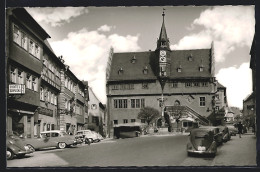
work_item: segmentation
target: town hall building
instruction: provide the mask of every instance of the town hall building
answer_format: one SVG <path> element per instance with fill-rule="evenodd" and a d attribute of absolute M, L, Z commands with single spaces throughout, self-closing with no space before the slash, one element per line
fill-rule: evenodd
<path fill-rule="evenodd" d="M 170 117 L 171 121 L 175 127 L 179 126 L 183 128 L 188 127 L 187 121 L 195 121 L 203 125 L 209 125 L 210 121 L 206 118 L 215 112 L 215 96 L 217 92 L 217 82 L 215 76 L 215 70 L 214 47 L 212 42 L 210 49 L 174 50 L 170 48 L 170 42 L 166 32 L 165 21 L 165 14 L 163 13 L 163 20 L 155 51 L 115 53 L 111 47 L 107 67 L 106 76 L 107 104 L 108 126 L 109 136 L 113 138 L 114 127 L 121 124 L 128 123 L 137 123 L 135 122 L 145 123 L 144 120 L 136 119 L 141 108 L 149 106 L 159 110 L 163 117 L 166 112 Z"/>

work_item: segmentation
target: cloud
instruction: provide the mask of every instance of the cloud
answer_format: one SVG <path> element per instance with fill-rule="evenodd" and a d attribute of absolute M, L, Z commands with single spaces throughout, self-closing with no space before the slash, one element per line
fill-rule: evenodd
<path fill-rule="evenodd" d="M 51 42 L 50 43 L 56 55 L 63 55 L 66 64 L 70 66 L 70 70 L 81 80 L 87 80 L 95 93 L 100 99 L 104 104 L 106 100 L 105 78 L 106 68 L 109 53 L 111 45 L 113 47 L 115 52 L 128 52 L 140 50 L 138 43 L 139 35 L 135 36 L 128 35 L 126 36 L 121 36 L 117 34 L 113 34 L 107 36 L 96 31 L 89 31 L 85 28 L 75 32 L 70 32 L 65 39 L 59 41 Z"/>
<path fill-rule="evenodd" d="M 88 13 L 88 11 L 86 8 L 82 7 L 47 7 L 43 8 L 26 8 L 26 9 L 32 16 L 36 21 L 40 23 L 42 22 L 48 24 L 49 24 L 53 27 L 60 26 L 66 23 L 70 23 L 72 19 L 81 15 L 85 13 Z"/>
<path fill-rule="evenodd" d="M 214 41 L 215 49 L 215 58 L 216 62 L 224 62 L 228 54 L 233 51 L 237 48 L 241 47 L 246 46 L 250 47 L 252 42 L 253 37 L 255 28 L 254 7 L 252 6 L 218 6 L 206 10 L 201 13 L 199 18 L 195 19 L 188 30 L 192 31 L 196 26 L 202 26 L 203 30 L 198 33 L 194 33 L 184 37 L 180 40 L 178 44 L 172 45 L 171 44 L 171 48 L 176 49 L 188 49 L 209 48 L 212 41 Z"/>
<path fill-rule="evenodd" d="M 238 67 L 239 68 L 234 67 L 224 68 L 220 70 L 216 76 L 217 80 L 227 88 L 227 95 L 228 105 L 238 107 L 242 109 L 243 105 L 243 103 L 241 100 L 245 99 L 252 91 L 249 90 L 252 90 L 252 75 L 251 70 L 249 67 L 249 63 L 243 63 L 243 64 Z"/>
<path fill-rule="evenodd" d="M 115 26 L 101 25 L 103 26 L 101 26 L 96 30 L 104 32 L 108 32 L 113 28 L 115 28 Z"/>

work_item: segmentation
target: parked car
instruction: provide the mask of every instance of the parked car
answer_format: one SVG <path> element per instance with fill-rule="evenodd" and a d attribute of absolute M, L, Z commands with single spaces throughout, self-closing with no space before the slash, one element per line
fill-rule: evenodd
<path fill-rule="evenodd" d="M 23 141 L 19 137 L 12 134 L 6 134 L 6 154 L 7 160 L 10 160 L 14 158 L 15 155 L 17 157 L 20 158 L 24 157 L 27 154 L 33 153 L 35 151 L 32 147 L 25 145 Z"/>
<path fill-rule="evenodd" d="M 101 134 L 97 133 L 97 135 L 99 140 L 104 140 L 103 136 Z"/>
<path fill-rule="evenodd" d="M 60 149 L 63 149 L 68 146 L 74 146 L 82 143 L 82 140 L 80 139 L 76 139 L 75 136 L 69 135 L 66 132 L 58 130 L 52 130 L 50 131 L 45 131 L 40 133 L 40 138 L 29 138 L 24 140 L 26 144 L 32 146 L 35 150 L 52 147 L 56 147 Z"/>
<path fill-rule="evenodd" d="M 222 133 L 220 132 L 220 128 L 215 126 L 204 126 L 200 127 L 200 128 L 212 130 L 213 131 L 215 140 L 217 144 L 217 146 L 221 145 L 223 143 L 222 138 Z"/>
<path fill-rule="evenodd" d="M 218 126 L 220 130 L 220 131 L 222 134 L 222 141 L 225 142 L 229 141 L 231 137 L 229 131 L 228 127 L 226 126 Z"/>
<path fill-rule="evenodd" d="M 238 131 L 236 127 L 235 129 L 235 126 L 231 124 L 225 126 L 229 127 L 228 128 L 231 136 L 236 136 L 237 133 L 238 135 Z"/>
<path fill-rule="evenodd" d="M 78 132 L 77 130 L 76 136 L 77 138 L 81 138 L 83 139 L 83 143 L 84 141 L 87 145 L 88 141 L 85 139 L 88 139 L 91 143 L 95 142 L 99 142 L 100 140 L 98 137 L 97 133 L 93 131 L 89 130 L 79 130 Z"/>
<path fill-rule="evenodd" d="M 193 154 L 208 154 L 214 156 L 216 155 L 217 151 L 217 143 L 215 137 L 214 130 L 209 128 L 197 128 L 190 131 L 190 133 L 189 140 L 187 144 L 187 150 L 188 156 L 191 156 Z"/>

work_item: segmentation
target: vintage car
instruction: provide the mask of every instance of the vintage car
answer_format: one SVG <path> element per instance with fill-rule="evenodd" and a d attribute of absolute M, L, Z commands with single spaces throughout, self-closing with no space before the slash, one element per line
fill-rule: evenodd
<path fill-rule="evenodd" d="M 226 126 L 218 126 L 220 130 L 220 131 L 222 134 L 222 141 L 225 142 L 229 141 L 231 137 L 229 131 L 228 127 Z"/>
<path fill-rule="evenodd" d="M 35 151 L 32 147 L 28 146 L 25 145 L 23 141 L 19 137 L 14 135 L 10 133 L 11 134 L 6 134 L 6 154 L 7 160 L 11 160 L 12 159 L 16 156 L 16 157 L 21 158 L 25 156 L 27 154 L 33 153 Z"/>
<path fill-rule="evenodd" d="M 231 136 L 236 136 L 237 133 L 238 135 L 238 131 L 236 127 L 235 129 L 235 126 L 231 124 L 228 124 L 226 125 L 228 128 Z"/>
<path fill-rule="evenodd" d="M 83 140 L 83 142 L 87 143 L 89 142 L 85 139 L 88 139 L 91 143 L 95 142 L 99 142 L 100 141 L 100 137 L 99 139 L 98 136 L 96 132 L 89 130 L 79 130 L 78 132 L 77 130 L 76 137 L 77 138 L 82 138 Z"/>
<path fill-rule="evenodd" d="M 216 140 L 217 146 L 218 146 L 223 144 L 222 137 L 222 133 L 220 132 L 220 128 L 215 126 L 203 126 L 199 127 L 199 128 L 212 130 L 214 134 L 215 142 Z"/>
<path fill-rule="evenodd" d="M 40 133 L 40 138 L 29 138 L 24 140 L 24 141 L 26 144 L 31 146 L 36 150 L 53 147 L 56 147 L 60 149 L 63 149 L 68 146 L 74 146 L 82 143 L 82 140 L 80 139 L 76 139 L 75 136 L 69 135 L 66 132 L 58 130 L 53 130 L 49 131 L 45 131 Z"/>
<path fill-rule="evenodd" d="M 193 154 L 206 154 L 210 155 L 215 156 L 217 151 L 217 143 L 214 136 L 214 132 L 212 129 L 202 128 L 197 128 L 190 131 L 189 139 L 187 145 L 187 150 L 188 156 L 191 156 Z"/>

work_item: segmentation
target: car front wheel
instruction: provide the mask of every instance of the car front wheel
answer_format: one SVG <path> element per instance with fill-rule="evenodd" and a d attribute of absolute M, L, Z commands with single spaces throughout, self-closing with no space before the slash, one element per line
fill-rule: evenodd
<path fill-rule="evenodd" d="M 59 150 L 60 149 L 64 149 L 66 147 L 66 143 L 62 142 L 59 142 L 58 145 Z"/>
<path fill-rule="evenodd" d="M 9 160 L 13 159 L 14 155 L 14 153 L 9 149 L 8 148 L 6 152 L 7 160 Z"/>

